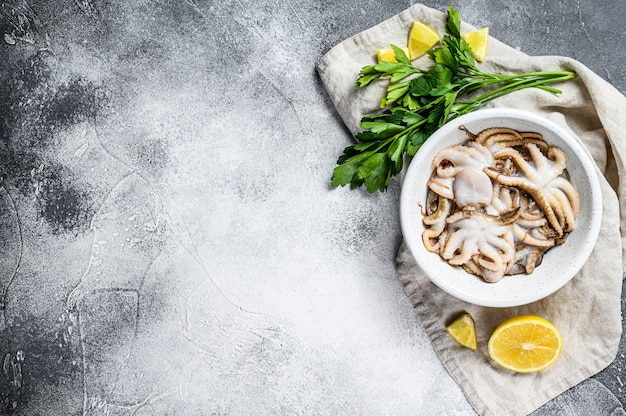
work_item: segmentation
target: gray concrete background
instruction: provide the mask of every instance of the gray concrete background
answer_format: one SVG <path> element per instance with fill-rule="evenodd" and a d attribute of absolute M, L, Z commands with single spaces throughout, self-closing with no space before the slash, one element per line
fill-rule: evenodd
<path fill-rule="evenodd" d="M 0 0 L 0 307 L 0 415 L 352 415 L 475 414 L 459 389 L 439 363 L 394 274 L 394 256 L 401 239 L 397 213 L 398 185 L 376 195 L 330 187 L 329 179 L 337 157 L 351 139 L 332 108 L 313 66 L 333 45 L 413 5 L 407 1 L 186 1 Z M 625 1 L 513 1 L 475 0 L 454 3 L 464 20 L 476 26 L 490 26 L 492 36 L 531 55 L 564 55 L 577 59 L 626 93 L 623 42 L 625 38 L 626 5 Z M 624 415 L 626 347 L 623 342 L 616 361 L 605 370 L 539 409 L 537 415 Z M 444 11 L 449 1 L 424 1 L 425 5 Z"/>

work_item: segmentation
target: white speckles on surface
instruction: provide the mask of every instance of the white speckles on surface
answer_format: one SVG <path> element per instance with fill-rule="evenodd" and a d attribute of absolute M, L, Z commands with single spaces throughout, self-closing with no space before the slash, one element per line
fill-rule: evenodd
<path fill-rule="evenodd" d="M 44 330 L 62 314 L 69 323 L 67 348 L 58 353 L 77 364 L 56 374 L 53 363 L 30 363 L 36 370 L 25 391 L 5 390 L 17 398 L 17 414 L 34 414 L 239 415 L 355 415 L 474 414 L 458 387 L 442 367 L 395 275 L 394 259 L 400 240 L 397 206 L 399 187 L 395 182 L 384 195 L 330 188 L 330 177 L 338 156 L 351 139 L 336 115 L 314 71 L 315 62 L 333 45 L 409 7 L 413 2 L 368 1 L 260 1 L 102 2 L 30 2 L 43 23 L 27 27 L 35 45 L 22 41 L 13 32 L 4 34 L 0 79 L 11 91 L 0 90 L 0 139 L 4 229 L 12 232 L 4 248 L 16 258 L 20 241 L 25 253 L 11 285 L 8 272 L 0 274 L 2 287 L 8 287 L 3 325 L 31 313 L 41 320 L 36 341 L 11 334 L 10 342 L 25 342 L 25 362 L 44 340 L 58 341 Z M 493 35 L 528 52 L 547 51 L 543 32 L 555 43 L 548 51 L 574 51 L 561 31 L 580 35 L 580 21 L 592 40 L 602 39 L 604 29 L 594 24 L 588 5 L 568 10 L 568 2 L 543 2 L 541 10 L 524 3 L 478 0 L 458 5 L 467 22 L 477 26 L 493 25 Z M 35 207 L 29 172 L 40 167 L 38 197 L 45 196 L 44 179 L 78 200 L 59 218 L 42 218 Z M 586 49 L 580 55 L 607 65 L 606 73 L 624 85 L 624 71 L 620 58 Z M 73 227 L 51 227 L 66 224 L 69 213 L 82 221 Z M 430 1 L 428 5 L 443 11 L 450 3 Z M 620 14 L 603 13 L 604 18 L 621 18 Z M 18 12 L 35 19 L 25 7 Z"/>

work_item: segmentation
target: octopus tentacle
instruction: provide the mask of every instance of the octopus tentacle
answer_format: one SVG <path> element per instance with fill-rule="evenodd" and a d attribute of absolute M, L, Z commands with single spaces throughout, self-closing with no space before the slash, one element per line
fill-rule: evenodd
<path fill-rule="evenodd" d="M 454 199 L 453 188 L 453 178 L 436 178 L 432 176 L 428 179 L 427 185 L 429 189 L 437 194 L 448 199 Z"/>
<path fill-rule="evenodd" d="M 492 135 L 485 139 L 483 145 L 491 151 L 494 152 L 504 148 L 519 146 L 523 145 L 524 143 L 523 139 L 518 135 L 517 136 L 509 133 L 497 133 Z"/>
<path fill-rule="evenodd" d="M 430 225 L 436 224 L 446 219 L 450 211 L 451 205 L 450 200 L 444 197 L 438 196 L 436 209 L 429 215 L 423 216 L 423 223 Z"/>
<path fill-rule="evenodd" d="M 546 217 L 541 216 L 540 218 L 536 218 L 528 219 L 530 218 L 525 218 L 520 215 L 520 217 L 517 221 L 516 224 L 524 228 L 530 229 L 531 228 L 540 228 L 545 226 L 547 222 L 545 218 Z"/>
<path fill-rule="evenodd" d="M 446 226 L 446 219 L 450 212 L 452 205 L 450 200 L 441 196 L 440 196 L 433 192 L 429 192 L 429 205 L 434 202 L 435 197 L 437 204 L 434 209 L 429 206 L 427 211 L 433 211 L 428 215 L 424 215 L 423 220 L 424 224 L 431 226 L 423 232 L 422 237 L 423 242 L 426 249 L 431 252 L 438 252 L 440 249 L 440 243 L 439 238 Z"/>
<path fill-rule="evenodd" d="M 519 207 L 518 207 L 503 213 L 494 220 L 494 223 L 498 225 L 510 225 L 516 222 L 519 216 Z"/>
<path fill-rule="evenodd" d="M 563 236 L 564 232 L 561 222 L 558 218 L 555 209 L 558 211 L 560 207 L 551 205 L 548 196 L 543 193 L 539 190 L 527 190 L 535 200 L 537 204 L 544 213 L 546 218 L 549 223 L 554 229 L 558 236 Z"/>
<path fill-rule="evenodd" d="M 516 137 L 523 142 L 523 139 L 519 132 L 511 128 L 503 127 L 495 127 L 491 128 L 488 128 L 482 131 L 476 136 L 474 140 L 479 143 L 482 144 L 490 137 L 496 134 L 503 134 L 503 133 L 512 135 Z"/>
<path fill-rule="evenodd" d="M 527 220 L 536 220 L 545 219 L 545 215 L 543 213 L 539 208 L 534 200 L 530 196 L 525 194 L 523 195 L 520 194 L 520 218 Z"/>
<path fill-rule="evenodd" d="M 503 186 L 496 181 L 493 186 L 493 195 L 491 205 L 499 214 L 512 210 L 516 208 L 521 208 L 520 203 L 520 197 L 519 190 Z M 522 215 L 522 210 L 520 210 L 518 214 Z"/>
<path fill-rule="evenodd" d="M 551 186 L 556 189 L 557 189 L 566 197 L 567 201 L 571 207 L 574 217 L 578 216 L 580 205 L 579 196 L 577 191 L 574 187 L 569 181 L 562 177 L 557 177 L 552 181 Z"/>
<path fill-rule="evenodd" d="M 445 247 L 443 249 L 442 255 L 451 265 L 460 265 L 468 261 L 474 253 L 472 249 L 474 242 L 472 238 L 462 238 L 458 235 L 454 238 L 450 237 L 447 242 Z"/>
<path fill-rule="evenodd" d="M 547 154 L 548 150 L 550 146 L 543 138 L 543 137 L 540 133 L 528 132 L 521 133 L 523 138 L 524 144 L 533 144 L 537 146 L 542 152 L 542 153 Z"/>
<path fill-rule="evenodd" d="M 482 277 L 482 270 L 480 266 L 474 258 L 470 258 L 467 262 L 462 265 L 463 269 L 467 272 Z"/>
<path fill-rule="evenodd" d="M 464 131 L 466 134 L 469 140 L 475 140 L 476 136 L 476 135 L 469 130 L 467 129 L 465 125 L 461 125 L 457 128 L 460 130 Z"/>
<path fill-rule="evenodd" d="M 561 213 L 560 222 L 564 231 L 568 232 L 573 230 L 575 226 L 576 214 L 574 209 L 561 209 Z M 565 207 L 571 207 L 570 200 L 565 193 L 559 190 L 554 193 L 554 198 L 560 206 Z"/>
<path fill-rule="evenodd" d="M 540 179 L 533 170 L 532 166 L 523 157 L 518 150 L 511 148 L 507 148 L 496 152 L 495 157 L 499 159 L 503 158 L 507 158 L 511 159 L 530 181 L 536 182 Z M 497 177 L 502 175 L 502 173 L 493 169 L 488 167 L 484 170 L 487 175 L 494 179 L 498 180 Z M 518 179 L 520 177 L 514 177 Z"/>
<path fill-rule="evenodd" d="M 541 248 L 537 247 L 531 247 L 529 252 L 526 257 L 525 264 L 525 270 L 528 275 L 533 272 L 536 266 L 540 264 L 544 252 L 546 251 Z"/>
<path fill-rule="evenodd" d="M 513 228 L 513 232 L 516 239 L 521 243 L 533 246 L 542 247 L 548 248 L 554 246 L 556 242 L 554 238 L 549 238 L 543 239 L 533 236 L 532 229 L 525 228 L 516 224 Z"/>
<path fill-rule="evenodd" d="M 535 132 L 520 132 L 520 134 L 525 141 L 534 139 L 543 141 L 543 136 L 541 133 Z"/>
<path fill-rule="evenodd" d="M 478 246 L 480 251 L 480 255 L 478 258 L 478 264 L 484 268 L 490 270 L 495 271 L 501 269 L 503 265 L 503 261 L 502 254 L 492 246 L 484 242 L 480 242 Z"/>
<path fill-rule="evenodd" d="M 555 162 L 555 170 L 559 170 L 557 176 L 561 174 L 565 170 L 567 163 L 567 157 L 564 151 L 558 147 L 554 146 L 549 147 L 547 155 L 549 159 Z M 535 144 L 532 146 L 536 148 Z"/>

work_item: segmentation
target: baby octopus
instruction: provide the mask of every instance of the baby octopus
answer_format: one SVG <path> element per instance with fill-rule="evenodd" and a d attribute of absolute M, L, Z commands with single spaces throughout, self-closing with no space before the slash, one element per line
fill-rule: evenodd
<path fill-rule="evenodd" d="M 488 128 L 475 135 L 462 126 L 469 139 L 465 143 L 447 147 L 439 151 L 433 159 L 433 172 L 428 182 L 429 192 L 423 222 L 426 228 L 423 234 L 423 241 L 427 250 L 437 253 L 449 263 L 481 277 L 488 282 L 496 282 L 506 275 L 532 272 L 540 263 L 545 252 L 565 241 L 568 233 L 574 230 L 579 208 L 579 195 L 566 174 L 567 158 L 562 149 L 548 144 L 539 133 L 518 131 L 504 127 Z"/>

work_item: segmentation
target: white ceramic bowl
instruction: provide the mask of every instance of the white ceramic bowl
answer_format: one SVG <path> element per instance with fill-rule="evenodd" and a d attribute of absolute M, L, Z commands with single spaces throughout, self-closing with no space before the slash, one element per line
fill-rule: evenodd
<path fill-rule="evenodd" d="M 422 146 L 410 163 L 403 182 L 400 201 L 400 219 L 404 239 L 418 265 L 434 284 L 448 293 L 466 302 L 489 307 L 507 307 L 523 305 L 539 300 L 557 291 L 575 276 L 589 257 L 598 237 L 602 214 L 602 197 L 595 164 L 587 151 L 576 138 L 549 120 L 529 112 L 510 109 L 484 109 L 473 112 L 449 122 L 433 134 Z M 565 244 L 554 247 L 545 254 L 541 264 L 530 274 L 505 276 L 497 283 L 487 283 L 479 277 L 469 274 L 459 267 L 451 266 L 437 254 L 426 250 L 422 241 L 423 226 L 421 207 L 426 207 L 427 182 L 432 172 L 432 158 L 441 148 L 466 141 L 467 135 L 457 127 L 462 125 L 475 134 L 488 127 L 508 127 L 521 131 L 532 131 L 541 133 L 547 142 L 564 150 L 568 158 L 568 171 L 572 182 L 579 192 L 580 200 L 580 209 L 576 227 L 568 236 Z"/>

